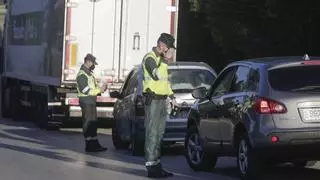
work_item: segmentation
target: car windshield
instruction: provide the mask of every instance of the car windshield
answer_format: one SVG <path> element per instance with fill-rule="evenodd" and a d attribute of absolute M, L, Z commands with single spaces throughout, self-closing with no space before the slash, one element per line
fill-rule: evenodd
<path fill-rule="evenodd" d="M 204 87 L 208 89 L 209 89 L 215 79 L 215 77 L 210 71 L 202 69 L 169 69 L 169 78 L 171 85 L 173 91 L 182 90 L 187 90 L 191 91 L 199 87 Z"/>
<path fill-rule="evenodd" d="M 288 67 L 271 70 L 269 72 L 269 81 L 272 88 L 276 90 L 283 91 L 301 92 L 302 91 L 315 91 L 320 92 L 320 66 L 318 65 L 312 65 L 310 66 L 302 66 Z"/>

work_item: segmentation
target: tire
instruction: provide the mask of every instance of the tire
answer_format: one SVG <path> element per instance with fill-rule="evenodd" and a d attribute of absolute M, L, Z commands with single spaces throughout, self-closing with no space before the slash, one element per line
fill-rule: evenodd
<path fill-rule="evenodd" d="M 115 124 L 112 128 L 112 139 L 114 147 L 118 150 L 123 149 L 128 149 L 129 145 L 129 143 L 122 141 L 122 140 L 119 134 L 118 133 L 116 125 L 116 122 Z"/>
<path fill-rule="evenodd" d="M 218 158 L 217 156 L 206 151 L 205 150 L 203 146 L 203 143 L 201 142 L 199 133 L 196 127 L 190 127 L 187 131 L 187 133 L 185 139 L 185 155 L 188 165 L 195 171 L 211 171 L 215 166 L 217 162 Z"/>
<path fill-rule="evenodd" d="M 3 88 L 2 91 L 2 116 L 5 118 L 11 118 L 12 116 L 12 111 L 11 106 L 12 100 L 11 96 L 12 97 L 11 93 L 10 88 Z"/>
<path fill-rule="evenodd" d="M 11 116 L 14 121 L 18 121 L 22 120 L 22 117 L 23 111 L 22 107 L 20 103 L 20 94 L 21 94 L 19 90 L 20 87 L 18 86 L 16 87 L 11 87 L 10 92 L 11 90 L 10 94 L 12 95 L 11 98 L 12 98 L 11 101 L 10 106 L 11 104 Z"/>
<path fill-rule="evenodd" d="M 250 143 L 248 136 L 244 134 L 240 138 L 239 142 L 237 146 L 237 168 L 239 172 L 240 176 L 242 180 L 254 180 L 259 179 L 260 176 L 261 178 L 262 168 L 262 163 L 261 161 L 255 153 Z"/>
<path fill-rule="evenodd" d="M 316 161 L 296 161 L 298 162 L 293 162 L 293 165 L 296 167 L 303 168 L 308 167 L 312 167 L 313 166 L 318 162 Z"/>

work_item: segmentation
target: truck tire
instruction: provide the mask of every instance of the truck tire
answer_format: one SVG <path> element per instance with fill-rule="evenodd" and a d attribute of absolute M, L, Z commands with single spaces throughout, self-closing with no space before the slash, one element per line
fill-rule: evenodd
<path fill-rule="evenodd" d="M 23 118 L 22 115 L 23 114 L 20 102 L 20 98 L 19 94 L 20 96 L 19 89 L 21 87 L 12 87 L 10 88 L 11 100 L 11 104 L 10 102 L 11 108 L 10 107 L 11 111 L 11 117 L 14 121 L 18 121 L 22 119 Z"/>
<path fill-rule="evenodd" d="M 12 97 L 10 92 L 10 88 L 4 87 L 2 89 L 2 116 L 5 118 L 11 118 L 12 113 L 11 112 L 12 109 L 10 108 L 11 106 L 12 101 L 11 103 L 11 97 Z M 4 83 L 3 85 L 5 86 Z"/>
<path fill-rule="evenodd" d="M 55 124 L 50 123 L 50 120 L 48 114 L 48 101 L 46 95 L 47 94 L 35 93 L 37 96 L 34 107 L 34 115 L 33 115 L 35 122 L 41 129 L 50 130 L 56 131 L 59 130 L 60 126 Z"/>

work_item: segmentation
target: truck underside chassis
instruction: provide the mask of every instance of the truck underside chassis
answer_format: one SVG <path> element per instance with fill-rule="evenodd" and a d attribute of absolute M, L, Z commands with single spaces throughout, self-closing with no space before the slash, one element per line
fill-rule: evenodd
<path fill-rule="evenodd" d="M 56 130 L 58 129 L 67 123 L 81 118 L 82 114 L 75 88 L 60 88 L 43 85 L 33 85 L 28 82 L 9 78 L 2 78 L 2 111 L 3 117 L 10 118 L 14 120 L 28 120 L 32 121 L 40 127 L 45 129 Z M 112 113 L 114 104 L 113 100 L 107 97 L 97 97 L 97 110 L 98 118 L 104 121 L 108 119 L 108 121 L 113 118 Z"/>

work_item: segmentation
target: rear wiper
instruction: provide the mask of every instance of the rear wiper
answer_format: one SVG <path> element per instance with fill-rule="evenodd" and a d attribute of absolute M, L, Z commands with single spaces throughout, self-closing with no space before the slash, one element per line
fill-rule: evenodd
<path fill-rule="evenodd" d="M 292 91 L 304 91 L 313 90 L 320 89 L 320 86 L 305 86 L 303 87 L 292 89 Z"/>

